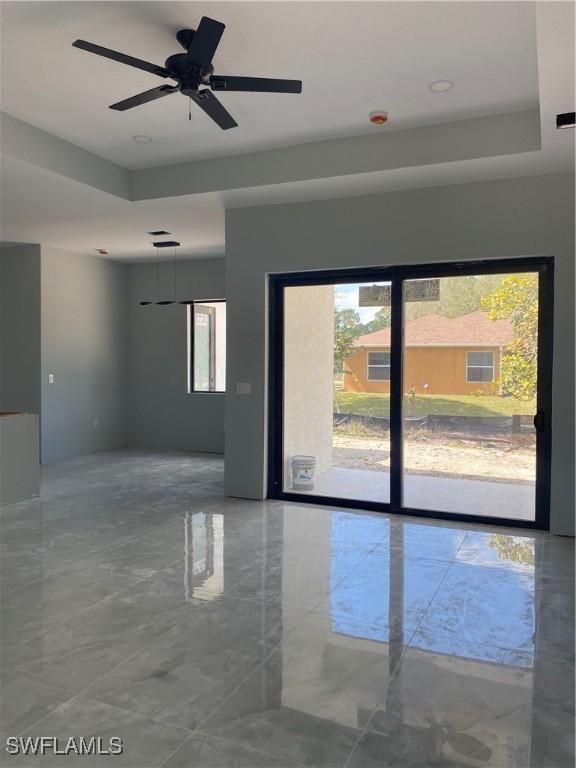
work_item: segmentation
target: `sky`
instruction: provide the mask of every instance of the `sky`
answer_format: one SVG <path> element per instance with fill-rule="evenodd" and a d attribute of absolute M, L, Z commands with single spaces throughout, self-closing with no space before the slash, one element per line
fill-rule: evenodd
<path fill-rule="evenodd" d="M 353 309 L 358 312 L 362 323 L 366 323 L 373 320 L 380 307 L 358 307 L 359 284 L 342 284 L 335 286 L 335 305 L 337 310 L 348 309 Z M 383 285 L 386 283 L 374 283 L 378 285 Z"/>

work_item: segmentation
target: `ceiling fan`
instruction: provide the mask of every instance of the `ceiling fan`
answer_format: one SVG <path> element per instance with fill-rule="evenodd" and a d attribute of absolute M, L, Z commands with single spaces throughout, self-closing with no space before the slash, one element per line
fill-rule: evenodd
<path fill-rule="evenodd" d="M 225 28 L 224 24 L 208 17 L 202 17 L 197 30 L 185 29 L 179 31 L 175 37 L 186 52 L 172 55 L 166 60 L 163 67 L 83 40 L 75 40 L 74 47 L 96 54 L 177 82 L 177 85 L 162 85 L 113 104 L 110 109 L 124 111 L 169 95 L 178 91 L 191 99 L 224 130 L 238 126 L 236 122 L 212 91 L 270 92 L 275 93 L 302 93 L 302 81 L 294 80 L 214 75 L 212 61 Z"/>

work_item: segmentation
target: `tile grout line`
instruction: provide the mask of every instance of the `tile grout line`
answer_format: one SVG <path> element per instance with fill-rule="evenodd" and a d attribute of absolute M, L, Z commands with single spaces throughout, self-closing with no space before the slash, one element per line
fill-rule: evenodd
<path fill-rule="evenodd" d="M 93 609 L 127 591 L 151 579 L 155 578 L 163 572 L 159 571 L 157 573 L 137 580 L 131 584 L 121 588 L 115 592 L 79 609 L 79 610 L 63 618 L 58 619 L 42 628 L 43 629 L 31 637 L 27 637 L 15 644 L 10 646 L 10 650 L 18 648 L 26 643 L 37 639 L 57 626 L 61 624 L 76 618 L 86 612 Z M 179 557 L 178 559 L 165 566 L 165 569 L 171 568 L 185 558 Z M 0 671 L 4 670 L 0 663 Z"/>
<path fill-rule="evenodd" d="M 110 706 L 117 706 L 118 708 L 135 715 L 148 718 L 165 725 L 183 728 L 190 733 L 195 732 L 182 726 L 147 715 L 141 713 L 115 704 L 110 704 L 89 694 L 90 688 L 101 682 L 107 677 L 117 672 L 119 668 L 131 661 L 144 651 L 147 651 L 156 644 L 161 642 L 164 637 L 169 633 L 172 627 L 169 627 L 158 636 L 121 661 L 114 667 L 92 681 L 60 704 L 40 719 L 25 729 L 27 731 L 36 726 L 49 715 L 61 707 L 78 697 L 83 696 Z M 260 662 L 243 677 L 241 681 L 232 692 L 233 694 L 240 685 L 241 685 L 279 648 L 283 641 L 279 641 Z M 67 696 L 68 692 L 61 689 L 55 688 L 55 690 Z M 295 629 L 304 622 L 305 617 L 299 623 Z M 307 611 L 298 611 L 303 614 L 310 613 Z M 27 676 L 33 681 L 35 676 Z M 207 718 L 200 724 L 205 724 Z M 221 703 L 227 700 L 228 695 Z M 220 704 L 214 710 L 219 708 Z M 212 711 L 209 717 L 214 713 Z"/>
<path fill-rule="evenodd" d="M 98 704 L 102 704 L 108 707 L 114 708 L 124 712 L 161 725 L 185 731 L 187 735 L 182 740 L 174 752 L 182 746 L 194 732 L 182 726 L 156 719 L 156 718 L 136 712 L 114 704 L 110 704 L 84 695 L 86 687 L 61 703 L 37 721 L 24 730 L 23 734 L 29 733 L 34 728 L 35 728 L 46 719 L 57 712 L 64 707 L 79 698 L 83 698 Z"/>
<path fill-rule="evenodd" d="M 202 720 L 199 725 L 198 730 L 204 732 L 203 728 L 208 721 L 237 691 L 244 683 L 260 669 L 261 669 L 271 656 L 274 653 L 281 649 L 286 642 L 288 638 L 282 638 L 263 658 L 250 672 L 218 705 L 215 709 L 211 711 L 209 715 Z M 293 633 L 299 628 L 312 616 L 324 615 L 322 614 L 317 614 L 313 609 L 309 610 L 295 609 L 288 609 L 301 612 L 304 616 L 295 628 L 294 626 Z M 316 607 L 326 598 L 323 596 L 315 607 Z M 272 605 L 270 602 L 265 604 Z"/>
<path fill-rule="evenodd" d="M 448 562 L 448 566 L 441 578 L 437 588 L 428 602 L 426 609 L 414 629 L 410 634 L 408 642 L 403 644 L 402 654 L 398 664 L 388 682 L 388 686 L 400 673 L 407 651 L 411 646 L 410 644 L 414 638 L 420 626 L 424 620 L 432 603 L 435 599 L 444 582 L 445 579 L 452 566 L 455 562 L 456 556 L 466 537 L 465 535 L 452 560 Z M 363 738 L 369 730 L 369 727 L 378 708 L 380 700 L 372 711 L 360 733 L 345 762 L 342 768 L 348 768 L 353 755 Z"/>
<path fill-rule="evenodd" d="M 200 722 L 200 726 L 196 729 L 192 730 L 178 725 L 176 727 L 184 728 L 191 733 L 198 732 L 207 721 L 237 690 L 243 684 L 261 667 L 265 664 L 269 657 L 279 649 L 285 640 L 279 640 L 271 649 L 241 680 L 227 696 Z M 156 643 L 160 643 L 171 628 L 168 628 L 162 635 L 121 662 L 102 676 L 98 678 L 72 697 L 73 698 L 83 695 L 87 695 L 87 697 L 105 704 L 109 703 L 88 694 L 90 688 L 99 683 L 109 675 L 113 674 L 122 666 L 135 658 L 141 651 L 148 650 Z M 175 725 L 169 721 L 156 718 L 115 704 L 110 704 L 133 714 L 152 719 L 165 725 Z M 295 626 L 294 631 L 303 624 L 307 617 L 305 617 Z M 307 614 L 312 612 L 306 611 L 296 611 L 303 614 Z"/>
<path fill-rule="evenodd" d="M 456 555 L 462 548 L 468 536 L 472 531 L 465 533 L 453 559 L 448 562 L 448 566 L 441 579 L 439 585 L 430 599 L 422 616 L 416 624 L 416 628 L 411 632 L 409 640 L 403 649 L 399 664 L 390 679 L 394 679 L 396 674 L 400 674 L 400 669 L 410 645 L 418 629 L 422 624 L 429 612 L 433 602 L 436 598 L 443 583 L 453 565 L 457 564 L 456 559 Z M 170 631 L 169 627 L 148 644 L 139 649 L 133 654 L 122 661 L 102 676 L 98 678 L 69 699 L 57 706 L 53 712 L 68 702 L 80 696 L 86 695 L 86 693 L 92 686 L 96 685 L 104 678 L 112 674 L 120 667 L 124 664 L 129 662 L 151 646 L 162 643 L 163 640 Z M 181 744 L 168 756 L 162 765 L 164 765 L 171 757 L 176 752 L 191 738 L 194 733 L 198 733 L 205 735 L 209 738 L 226 742 L 232 744 L 236 744 L 236 742 L 229 742 L 211 734 L 197 729 L 191 730 L 184 727 L 143 714 L 114 704 L 109 705 L 130 713 L 168 726 L 177 727 L 187 731 L 189 735 L 185 737 Z M 265 664 L 269 657 L 280 649 L 288 641 L 288 637 L 279 641 L 263 658 L 256 666 L 234 690 L 231 695 L 252 675 Z M 373 546 L 343 578 L 328 591 L 328 595 L 352 574 L 368 557 L 373 552 L 384 543 L 384 538 Z M 110 549 L 113 550 L 124 546 L 128 546 L 131 542 L 146 538 L 153 535 L 157 535 L 158 531 L 150 531 L 149 533 L 133 536 L 124 543 L 107 547 L 103 550 L 96 551 L 92 554 L 96 555 Z M 295 630 L 302 626 L 304 622 L 309 620 L 309 615 L 315 615 L 317 607 L 327 598 L 323 597 L 320 601 L 313 609 L 305 610 L 294 608 L 290 610 L 297 611 L 303 614 L 302 620 L 296 625 Z M 273 601 L 260 600 L 250 597 L 241 597 L 233 596 L 234 599 L 247 600 L 253 603 L 264 603 L 267 605 L 274 605 Z M 359 740 L 356 741 L 344 763 L 348 765 L 353 754 L 358 746 Z M 112 595 L 105 598 L 92 605 L 88 606 L 88 609 L 100 604 L 102 601 L 119 594 L 125 590 L 123 588 Z M 135 582 L 134 586 L 148 580 L 156 577 L 156 574 L 152 576 L 147 576 Z M 207 721 L 229 697 L 226 697 L 223 701 L 201 725 L 204 725 Z M 374 710 L 368 719 L 367 724 L 362 730 L 363 734 L 366 730 L 368 725 L 374 715 Z M 168 568 L 181 561 L 182 558 L 179 558 L 165 568 Z M 74 566 L 70 564 L 58 573 L 61 573 Z M 37 723 L 42 722 L 45 718 L 41 718 Z M 79 558 L 75 563 L 81 562 L 81 558 Z M 70 618 L 79 614 L 73 614 Z M 253 750 L 251 746 L 246 748 Z M 87 698 L 92 698 L 88 694 Z M 242 746 L 246 747 L 246 745 L 237 745 Z M 97 701 L 99 699 L 91 699 Z M 100 702 L 106 704 L 108 702 Z"/>
<path fill-rule="evenodd" d="M 169 627 L 159 636 L 120 662 L 114 667 L 72 695 L 62 689 L 55 689 L 59 692 L 68 697 L 47 713 L 38 720 L 26 727 L 24 733 L 28 733 L 31 729 L 36 727 L 44 720 L 62 707 L 79 697 L 84 695 L 89 688 L 99 682 L 110 674 L 114 672 L 121 666 L 132 659 L 140 652 L 149 648 L 154 643 L 170 631 Z M 24 675 L 33 682 L 36 678 L 34 676 Z M 141 714 L 133 712 L 131 714 Z"/>
<path fill-rule="evenodd" d="M 204 719 L 200 721 L 199 725 L 197 730 L 201 731 L 210 718 L 231 698 L 248 679 L 257 673 L 257 671 L 263 668 L 265 664 L 272 655 L 282 647 L 284 640 L 280 640 L 262 659 L 234 688 Z M 293 630 L 302 625 L 306 619 L 303 619 Z"/>
<path fill-rule="evenodd" d="M 144 534 L 136 534 L 130 537 L 123 542 L 112 544 L 101 549 L 97 549 L 90 551 L 84 555 L 79 557 L 66 565 L 56 569 L 48 578 L 66 573 L 67 570 L 76 566 L 88 557 L 94 557 L 111 552 L 133 543 L 154 535 L 158 533 L 157 531 L 151 531 Z M 13 588 L 2 594 L 2 599 L 16 591 L 26 588 L 39 581 L 45 580 L 44 575 L 23 584 Z"/>
<path fill-rule="evenodd" d="M 157 768 L 164 768 L 169 761 L 180 749 L 184 747 L 185 744 L 193 738 L 194 734 L 195 733 L 191 732 L 184 739 L 162 762 L 163 763 L 158 764 Z"/>
<path fill-rule="evenodd" d="M 207 741 L 213 741 L 218 742 L 252 752 L 266 758 L 282 759 L 282 756 L 250 746 L 203 731 L 197 729 L 190 732 L 186 739 L 156 768 L 164 768 L 177 751 L 183 748 L 186 743 L 195 737 L 201 737 Z M 306 768 L 301 762 L 294 761 L 293 768 Z"/>
<path fill-rule="evenodd" d="M 206 718 L 200 722 L 198 730 L 203 731 L 204 726 L 217 711 L 226 704 L 226 703 L 250 677 L 254 675 L 258 670 L 262 668 L 271 655 L 282 647 L 287 639 L 283 639 L 275 646 L 251 672 L 234 688 Z M 339 584 L 353 572 L 368 556 L 379 544 L 376 544 L 351 570 L 339 583 Z M 302 612 L 313 615 L 317 615 L 314 610 L 311 610 Z M 299 628 L 310 617 L 308 616 L 298 624 Z M 326 597 L 324 595 L 315 606 L 317 608 Z M 330 589 L 328 595 L 333 591 Z M 295 626 L 294 631 L 297 629 Z M 380 543 L 385 539 L 382 539 Z M 337 584 L 334 588 L 338 586 Z"/>

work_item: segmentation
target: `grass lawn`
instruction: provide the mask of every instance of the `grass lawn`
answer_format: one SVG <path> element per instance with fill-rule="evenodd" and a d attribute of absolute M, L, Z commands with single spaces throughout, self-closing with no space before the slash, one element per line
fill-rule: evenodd
<path fill-rule="evenodd" d="M 515 414 L 526 415 L 535 414 L 535 401 L 519 401 L 509 397 L 464 395 L 422 395 L 413 397 L 409 396 L 405 397 L 405 416 L 421 416 L 429 414 L 466 416 L 510 416 Z M 340 412 L 385 417 L 389 415 L 389 394 L 349 393 L 338 389 L 335 394 L 335 399 Z"/>

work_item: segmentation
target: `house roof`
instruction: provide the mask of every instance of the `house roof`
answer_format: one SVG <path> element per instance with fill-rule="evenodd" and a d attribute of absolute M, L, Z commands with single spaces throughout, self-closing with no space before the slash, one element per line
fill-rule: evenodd
<path fill-rule="evenodd" d="M 453 318 L 448 318 L 434 313 L 405 322 L 405 334 L 406 346 L 424 346 L 428 345 L 441 346 L 505 346 L 513 340 L 513 325 L 508 319 L 490 320 L 487 313 L 480 310 Z M 354 342 L 354 346 L 369 347 L 390 347 L 390 328 L 385 328 L 357 337 Z"/>

